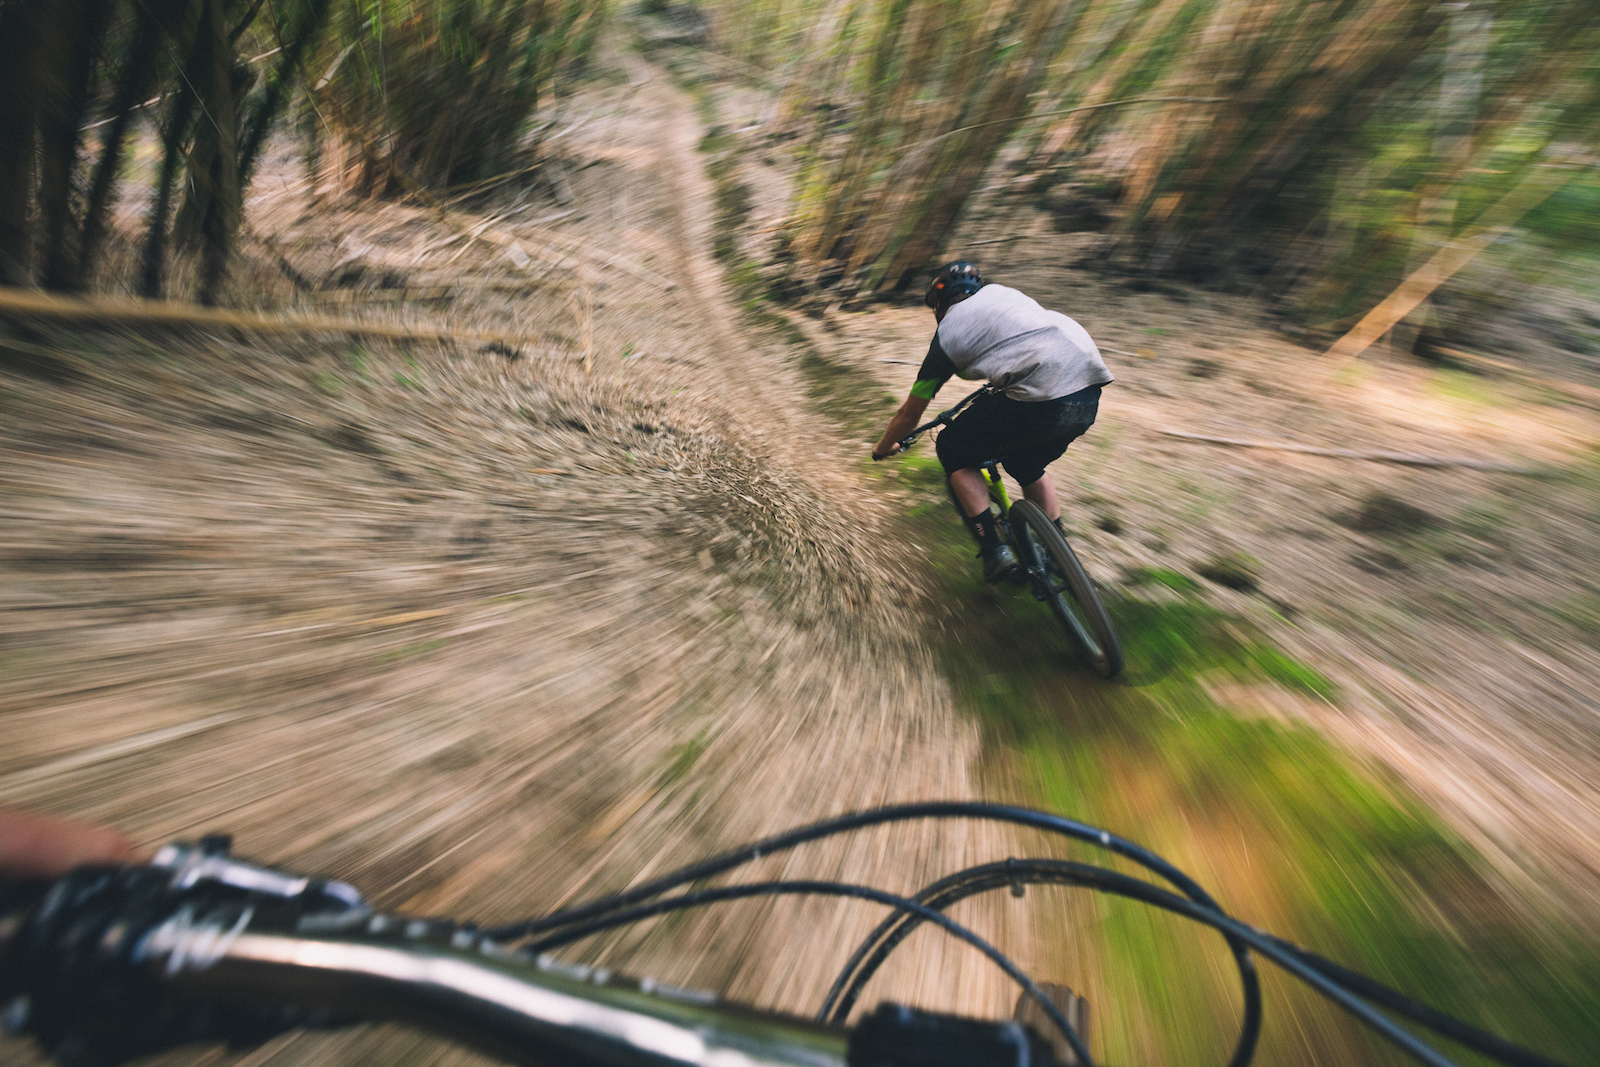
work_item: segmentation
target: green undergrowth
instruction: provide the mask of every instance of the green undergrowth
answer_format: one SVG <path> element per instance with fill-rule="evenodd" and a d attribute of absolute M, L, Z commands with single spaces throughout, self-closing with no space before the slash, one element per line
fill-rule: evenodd
<path fill-rule="evenodd" d="M 1107 595 L 1129 661 L 1123 679 L 1108 684 L 1083 669 L 1056 620 L 1023 589 L 983 584 L 968 539 L 951 514 L 931 449 L 863 469 L 914 490 L 900 538 L 923 559 L 929 603 L 944 625 L 929 630 L 957 701 L 983 724 L 988 780 L 1017 799 L 1108 828 L 1164 855 L 1192 874 L 1232 912 L 1486 1028 L 1577 1063 L 1600 1036 L 1600 951 L 1542 936 L 1489 885 L 1479 859 L 1401 784 L 1363 766 L 1294 716 L 1293 710 L 1338 699 L 1328 678 L 1278 649 L 1250 623 L 1207 605 L 1197 584 L 1173 571 L 1153 570 Z M 1087 946 L 1076 953 L 1075 972 L 1043 976 L 1103 994 L 1094 1016 L 1101 1053 L 1111 1064 L 1224 1062 L 1239 1015 L 1237 981 L 1219 939 L 1137 904 L 1077 894 L 1062 912 Z M 1408 1063 L 1377 1037 L 1264 963 L 1266 1021 L 1258 1064 Z M 855 435 L 871 437 L 893 403 L 867 376 L 811 351 L 802 359 L 813 403 Z M 1087 849 L 1073 857 L 1100 862 Z"/>
<path fill-rule="evenodd" d="M 1489 1029 L 1577 1062 L 1600 1036 L 1600 956 L 1592 946 L 1559 945 L 1536 932 L 1489 886 L 1477 857 L 1399 783 L 1363 768 L 1284 708 L 1338 698 L 1328 679 L 1275 647 L 1247 623 L 1208 606 L 1187 583 L 1152 578 L 1171 594 L 1157 600 L 1111 590 L 1109 604 L 1129 657 L 1123 683 L 1105 683 L 1082 668 L 1054 618 L 1022 589 L 987 587 L 978 575 L 971 546 L 947 510 L 936 466 L 924 459 L 900 465 L 922 498 L 907 516 L 907 538 L 925 551 L 930 598 L 951 605 L 938 653 L 957 698 L 984 726 L 989 779 L 1018 799 L 1110 829 L 1164 855 L 1196 877 L 1229 911 Z M 1069 926 L 1088 923 L 1092 941 L 1071 973 L 1045 975 L 1077 987 L 1116 991 L 1095 1013 L 1102 1053 L 1109 1063 L 1223 1062 L 1238 1018 L 1237 983 L 1219 939 L 1128 901 L 1069 901 Z M 1265 963 L 1267 1010 L 1260 1063 L 1393 1063 L 1410 1062 Z M 1073 857 L 1101 862 L 1085 849 Z"/>
<path fill-rule="evenodd" d="M 899 540 L 920 557 L 937 655 L 958 703 L 982 725 L 990 791 L 1099 825 L 1161 853 L 1197 878 L 1231 912 L 1479 1025 L 1578 1063 L 1600 1042 L 1600 955 L 1594 947 L 1542 937 L 1489 886 L 1477 857 L 1399 783 L 1365 769 L 1290 712 L 1338 698 L 1329 679 L 1275 647 L 1251 625 L 1206 605 L 1197 582 L 1172 570 L 1152 569 L 1107 594 L 1129 661 L 1122 681 L 1107 684 L 1080 667 L 1060 625 L 1025 590 L 982 583 L 967 536 L 950 513 L 938 464 L 925 446 L 890 462 L 861 464 L 868 475 L 912 489 Z M 1195 1064 L 1226 1061 L 1239 1014 L 1237 980 L 1218 938 L 1130 901 L 1035 890 L 1063 917 L 1064 973 L 1042 974 L 1090 993 L 1097 1053 L 1108 1063 Z M 712 131 L 701 143 L 717 193 L 716 255 L 748 321 L 790 343 L 814 409 L 859 441 L 874 439 L 897 402 L 869 374 L 827 359 L 770 301 L 759 264 L 745 257 L 736 238 L 749 204 L 740 183 L 736 140 L 719 131 L 709 88 L 686 78 Z M 1262 963 L 1267 1012 L 1258 1064 L 1336 1064 L 1409 1062 L 1304 988 Z M 1075 847 L 1073 857 L 1102 863 L 1105 857 Z"/>

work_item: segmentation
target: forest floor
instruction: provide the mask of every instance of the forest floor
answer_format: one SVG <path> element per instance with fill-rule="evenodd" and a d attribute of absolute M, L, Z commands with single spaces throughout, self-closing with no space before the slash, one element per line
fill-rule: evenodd
<path fill-rule="evenodd" d="M 357 202 L 310 190 L 288 145 L 262 169 L 248 213 L 250 238 L 228 302 L 450 324 L 539 338 L 515 346 L 17 324 L 1 344 L 0 800 L 111 821 L 148 843 L 229 828 L 243 854 L 350 879 L 385 907 L 487 920 L 535 913 L 806 819 L 896 799 L 979 796 L 1033 802 L 1104 824 L 1172 857 L 1238 913 L 1556 1052 L 1598 1037 L 1599 875 L 1600 461 L 1593 411 L 1565 392 L 1381 357 L 1333 368 L 1267 329 L 1253 301 L 1196 290 L 1143 292 L 1067 263 L 1077 242 L 1026 215 L 980 257 L 991 274 L 1084 321 L 1117 373 L 1096 428 L 1056 467 L 1075 541 L 1112 598 L 1130 650 L 1130 685 L 1106 686 L 1068 665 L 1063 642 L 1015 591 L 984 588 L 922 456 L 873 467 L 862 456 L 924 351 L 932 320 L 920 307 L 800 313 L 763 302 L 739 270 L 781 208 L 786 172 L 736 81 L 678 62 L 675 75 L 614 38 L 545 141 L 548 162 L 534 179 L 451 204 Z M 1151 963 L 1195 942 L 1111 905 L 1069 902 L 1064 928 L 1005 896 L 958 912 L 1045 974 L 1089 991 L 1100 1042 L 1114 1062 L 1183 1062 L 1220 1051 L 1236 1008 L 1213 949 L 1185 991 L 1167 990 Z M 875 918 L 866 907 L 755 904 L 591 946 L 585 957 L 795 1010 L 813 1007 L 852 940 Z M 917 826 L 767 864 L 906 891 L 958 866 L 1015 853 L 1016 835 L 979 828 Z M 875 992 L 971 1013 L 1002 1013 L 1012 996 L 981 962 L 922 934 Z M 1387 1062 L 1345 1023 L 1270 983 L 1264 1063 Z M 397 1029 L 282 1039 L 248 1062 L 425 1062 L 461 1055 Z M 1199 442 L 1164 432 L 1491 460 L 1535 473 L 1416 467 Z M 1203 577 L 1228 555 L 1252 575 L 1244 590 Z M 1151 1005 L 1173 1008 L 1179 1023 L 1142 1025 Z"/>

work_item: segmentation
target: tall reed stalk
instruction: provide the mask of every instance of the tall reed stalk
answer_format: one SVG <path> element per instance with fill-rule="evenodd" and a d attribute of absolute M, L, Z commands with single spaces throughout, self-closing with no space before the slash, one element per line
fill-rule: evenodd
<path fill-rule="evenodd" d="M 996 187 L 1039 189 L 1064 180 L 1120 190 L 1114 251 L 1129 268 L 1207 278 L 1235 277 L 1296 300 L 1306 315 L 1339 313 L 1395 279 L 1410 255 L 1471 223 L 1473 207 L 1496 201 L 1554 147 L 1600 144 L 1600 6 L 1589 0 L 1472 0 L 1466 12 L 1428 0 L 889 0 L 839 0 L 798 5 L 829 27 L 830 39 L 779 18 L 783 4 L 714 5 L 718 40 L 798 73 L 783 80 L 785 122 L 812 122 L 789 236 L 799 275 L 818 284 L 877 290 L 900 288 L 954 250 L 947 242 L 976 195 Z M 1483 41 L 1466 51 L 1449 41 L 1468 20 Z M 1003 157 L 1022 173 L 1016 182 L 995 170 Z M 1472 84 L 1471 108 L 1449 85 Z M 1358 275 L 1341 289 L 1335 275 Z"/>
<path fill-rule="evenodd" d="M 484 179 L 512 169 L 527 149 L 525 138 L 542 97 L 548 94 L 559 74 L 584 60 L 593 44 L 607 7 L 603 0 L 352 0 L 339 9 L 334 36 L 327 46 L 334 75 L 314 94 L 337 140 L 330 150 L 342 159 L 338 174 L 342 186 L 367 195 L 389 195 L 414 186 L 447 187 Z"/>

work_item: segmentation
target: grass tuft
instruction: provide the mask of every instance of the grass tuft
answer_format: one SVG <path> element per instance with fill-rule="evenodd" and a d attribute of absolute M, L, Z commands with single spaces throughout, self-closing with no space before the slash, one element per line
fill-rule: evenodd
<path fill-rule="evenodd" d="M 1202 577 L 1228 588 L 1243 592 L 1254 592 L 1258 590 L 1260 578 L 1260 562 L 1253 557 L 1241 552 L 1227 552 L 1215 556 L 1197 568 L 1197 573 Z"/>

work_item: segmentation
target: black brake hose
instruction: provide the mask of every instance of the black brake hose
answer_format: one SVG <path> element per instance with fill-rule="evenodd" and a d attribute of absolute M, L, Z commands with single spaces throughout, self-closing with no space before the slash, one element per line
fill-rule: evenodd
<path fill-rule="evenodd" d="M 1129 859 L 1163 878 L 1196 903 L 1220 911 L 1218 905 L 1195 881 L 1161 857 L 1107 831 L 1063 817 L 1009 805 L 980 802 L 939 801 L 888 806 L 850 814 L 800 827 L 683 867 L 637 887 L 543 916 L 485 930 L 486 935 L 501 941 L 516 940 L 649 899 L 674 888 L 724 872 L 767 855 L 833 835 L 882 824 L 921 818 L 978 818 L 1020 825 L 1092 844 Z"/>
<path fill-rule="evenodd" d="M 1263 934 L 1282 948 L 1327 977 L 1366 998 L 1466 1046 L 1514 1067 L 1563 1067 L 1559 1062 L 1514 1044 L 1492 1033 L 1480 1029 L 1406 996 L 1362 974 L 1270 934 Z"/>
<path fill-rule="evenodd" d="M 1454 1067 L 1451 1061 L 1363 1001 L 1367 998 L 1469 1048 L 1516 1067 L 1563 1067 L 1560 1063 L 1447 1016 L 1359 974 L 1205 906 L 1139 879 L 1103 868 L 1061 860 L 1008 860 L 960 872 L 930 887 L 945 908 L 965 897 L 1022 883 L 1076 885 L 1138 900 L 1209 926 L 1255 950 L 1346 1010 L 1420 1063 L 1435 1067 Z M 907 918 L 932 922 L 983 950 L 1027 990 L 1031 985 L 999 952 L 924 901 L 902 898 L 866 887 L 814 882 L 787 882 L 707 889 L 619 911 L 555 933 L 529 947 L 534 950 L 545 950 L 651 916 L 715 902 L 782 893 L 823 893 L 871 900 L 896 907 L 896 930 Z M 1047 1007 L 1047 1014 L 1058 1027 L 1065 1021 Z"/>
<path fill-rule="evenodd" d="M 1040 1005 L 1053 1024 L 1060 1030 L 1082 1067 L 1095 1067 L 1086 1047 L 1059 1007 L 1014 962 L 974 932 L 937 911 L 911 899 L 864 886 L 822 881 L 780 881 L 704 889 L 620 910 L 556 932 L 525 947 L 529 953 L 544 952 L 608 930 L 662 914 L 732 900 L 771 895 L 828 895 L 870 900 L 920 917 L 980 950 Z"/>
<path fill-rule="evenodd" d="M 1077 885 L 1134 899 L 1188 918 L 1235 937 L 1356 1016 L 1419 1061 L 1437 1067 L 1452 1067 L 1452 1062 L 1358 998 L 1367 998 L 1471 1049 L 1514 1067 L 1563 1067 L 1556 1061 L 1456 1020 L 1363 976 L 1224 914 L 1212 911 L 1142 880 L 1094 866 L 1059 860 L 1014 860 L 971 869 L 982 874 L 983 880 L 963 896 L 1005 888 L 1018 882 Z"/>
<path fill-rule="evenodd" d="M 1009 887 L 1019 881 L 1081 886 L 1140 901 L 1206 925 L 1245 944 L 1331 1000 L 1426 1067 L 1455 1067 L 1454 1062 L 1385 1016 L 1334 977 L 1303 958 L 1295 947 L 1226 915 L 1137 878 L 1095 866 L 1059 860 L 1017 860 L 988 865 L 985 880 L 973 887 L 973 893 Z M 776 882 L 701 890 L 623 910 L 553 934 L 531 946 L 529 950 L 545 950 L 656 915 L 722 901 L 776 894 L 819 894 L 854 897 L 891 905 L 934 923 L 980 949 L 1044 1006 L 1048 1017 L 1072 1042 L 1076 1035 L 1054 1004 L 1012 963 L 981 938 L 923 903 L 865 887 L 823 882 Z M 1494 1046 L 1509 1045 L 1496 1037 L 1480 1044 L 1473 1029 L 1457 1022 L 1453 1038 L 1502 1062 L 1533 1067 L 1563 1067 L 1557 1062 L 1512 1045 L 1505 1051 Z M 1390 990 L 1387 995 L 1401 1002 L 1406 999 Z"/>
<path fill-rule="evenodd" d="M 875 825 L 921 818 L 980 818 L 1023 826 L 1092 844 L 1128 859 L 1166 880 L 1195 903 L 1222 914 L 1220 907 L 1195 881 L 1161 857 L 1107 831 L 1059 816 L 1009 805 L 980 802 L 941 801 L 888 806 L 847 815 L 798 828 L 678 869 L 637 887 L 548 915 L 484 931 L 495 940 L 513 941 L 578 922 L 646 900 L 683 885 L 720 874 L 766 855 L 822 838 Z M 1259 1036 L 1262 1014 L 1259 978 L 1244 946 L 1228 938 L 1240 970 L 1244 996 L 1244 1023 L 1228 1067 L 1244 1067 L 1251 1060 Z"/>
<path fill-rule="evenodd" d="M 841 1025 L 848 1018 L 862 990 L 889 956 L 923 921 L 919 915 L 896 910 L 862 941 L 834 982 L 816 1019 Z M 941 913 L 959 901 L 982 892 L 1044 880 L 1029 876 L 1029 864 L 1052 862 L 1009 859 L 1000 863 L 972 867 L 930 884 L 912 898 Z M 1252 1002 L 1247 993 L 1256 970 L 1249 956 L 1229 937 L 1228 942 L 1240 971 L 1244 1002 L 1239 1035 L 1229 1065 L 1242 1067 L 1250 1062 L 1259 1039 L 1262 1017 L 1259 1000 Z M 994 881 L 996 873 L 1004 874 L 1002 880 Z"/>

